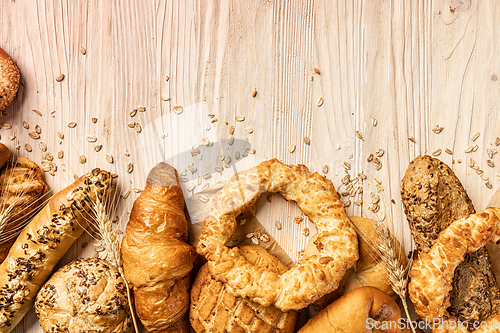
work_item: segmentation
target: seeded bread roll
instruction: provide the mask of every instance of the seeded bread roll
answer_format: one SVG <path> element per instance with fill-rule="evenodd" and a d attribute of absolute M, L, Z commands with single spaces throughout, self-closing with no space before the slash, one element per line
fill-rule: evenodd
<path fill-rule="evenodd" d="M 0 266 L 0 332 L 5 333 L 13 330 L 33 304 L 37 293 L 52 272 L 55 266 L 73 243 L 84 231 L 91 216 L 90 202 L 98 199 L 102 202 L 111 190 L 112 179 L 109 172 L 94 168 L 92 172 L 81 177 L 72 184 L 54 195 L 47 204 L 33 219 L 25 228 L 18 237 L 9 252 L 8 256 Z"/>
<path fill-rule="evenodd" d="M 29 159 L 24 157 L 19 157 L 16 161 L 9 163 L 5 169 L 0 173 L 0 264 L 4 260 L 7 255 L 9 250 L 19 234 L 29 220 L 43 204 L 45 196 L 48 190 L 47 185 L 43 179 L 42 172 L 38 165 Z"/>
<path fill-rule="evenodd" d="M 0 112 L 4 111 L 8 106 L 11 102 L 16 94 L 19 87 L 20 73 L 17 67 L 13 61 L 10 57 L 4 50 L 0 48 Z"/>
<path fill-rule="evenodd" d="M 452 170 L 444 163 L 429 156 L 421 156 L 414 159 L 408 167 L 402 182 L 402 201 L 418 252 L 427 253 L 436 241 L 439 234 L 453 222 L 476 212 L 471 201 L 462 185 Z M 485 247 L 478 251 L 466 255 L 464 261 L 456 268 L 450 295 L 451 306 L 447 311 L 465 321 L 484 320 L 500 313 L 500 292 L 496 284 L 496 280 L 491 267 L 491 259 Z"/>
<path fill-rule="evenodd" d="M 61 268 L 45 283 L 36 297 L 35 306 L 35 312 L 39 319 L 44 332 L 90 332 L 125 333 L 134 331 L 132 323 L 125 284 L 117 269 L 101 259 L 88 258 L 84 259 L 78 259 Z"/>
<path fill-rule="evenodd" d="M 7 163 L 11 156 L 11 152 L 10 151 L 4 144 L 0 143 L 0 169 Z"/>

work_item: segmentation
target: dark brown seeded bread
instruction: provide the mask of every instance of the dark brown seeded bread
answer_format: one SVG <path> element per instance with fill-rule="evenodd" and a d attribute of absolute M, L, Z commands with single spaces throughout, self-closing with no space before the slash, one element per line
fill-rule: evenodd
<path fill-rule="evenodd" d="M 462 185 L 454 173 L 445 163 L 426 155 L 415 158 L 408 167 L 402 182 L 402 201 L 418 252 L 428 252 L 441 231 L 448 227 L 452 222 L 475 212 L 471 201 Z M 478 252 L 466 255 L 465 259 L 456 269 L 450 295 L 451 306 L 448 311 L 462 320 L 467 321 L 483 320 L 500 313 L 500 292 L 496 284 L 496 280 L 491 269 L 491 259 L 486 249 L 482 248 Z"/>

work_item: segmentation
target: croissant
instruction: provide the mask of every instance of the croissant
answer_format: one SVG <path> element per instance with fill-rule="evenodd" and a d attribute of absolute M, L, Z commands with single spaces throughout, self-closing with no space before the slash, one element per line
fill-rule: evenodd
<path fill-rule="evenodd" d="M 183 193 L 178 178 L 176 170 L 168 164 L 161 162 L 150 171 L 147 179 L 145 188 L 134 203 L 122 244 L 122 259 L 125 278 L 134 292 L 135 306 L 138 317 L 149 332 L 188 332 L 188 317 L 190 281 L 189 274 L 197 255 L 193 247 L 186 243 L 188 230 Z"/>
<path fill-rule="evenodd" d="M 8 252 L 18 235 L 29 219 L 43 203 L 45 195 L 48 189 L 47 185 L 43 179 L 41 170 L 38 165 L 27 158 L 19 157 L 16 162 L 13 162 L 7 165 L 0 175 L 0 263 L 4 260 Z"/>

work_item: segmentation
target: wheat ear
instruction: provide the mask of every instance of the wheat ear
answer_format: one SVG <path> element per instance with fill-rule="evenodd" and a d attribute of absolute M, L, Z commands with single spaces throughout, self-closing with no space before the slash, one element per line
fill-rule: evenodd
<path fill-rule="evenodd" d="M 98 196 L 96 201 L 92 203 L 93 219 L 90 224 L 98 239 L 94 239 L 94 244 L 101 248 L 105 256 L 99 258 L 104 259 L 117 268 L 125 284 L 127 292 L 127 296 L 135 331 L 137 333 L 139 332 L 131 299 L 130 289 L 127 281 L 124 276 L 121 257 L 120 244 L 117 233 L 113 230 L 112 221 L 109 217 L 110 215 L 108 212 L 117 206 L 118 197 L 114 196 L 111 203 L 105 197 L 103 201 L 101 201 Z"/>
<path fill-rule="evenodd" d="M 375 228 L 378 239 L 374 247 L 383 261 L 386 268 L 388 279 L 394 292 L 400 297 L 408 320 L 410 320 L 410 318 L 407 304 L 406 291 L 408 280 L 408 272 L 413 260 L 411 257 L 405 268 L 399 259 L 394 242 L 394 237 L 390 232 L 386 225 L 382 221 L 378 221 Z M 410 325 L 413 333 L 415 333 L 414 328 Z"/>

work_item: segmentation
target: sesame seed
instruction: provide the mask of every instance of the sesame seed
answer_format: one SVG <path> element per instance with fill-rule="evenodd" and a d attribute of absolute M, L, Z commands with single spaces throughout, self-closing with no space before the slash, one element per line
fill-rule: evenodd
<path fill-rule="evenodd" d="M 64 134 L 60 133 L 62 132 L 57 132 L 57 134 L 60 139 L 64 139 Z"/>
<path fill-rule="evenodd" d="M 324 165 L 322 169 L 322 170 L 324 174 L 328 173 L 329 169 L 328 165 Z"/>
<path fill-rule="evenodd" d="M 493 187 L 491 181 L 487 181 L 485 184 L 485 185 L 488 189 L 492 189 Z"/>
<path fill-rule="evenodd" d="M 41 134 L 42 131 L 40 126 L 38 125 L 35 126 L 35 131 L 37 134 Z"/>
<path fill-rule="evenodd" d="M 309 228 L 304 228 L 303 231 L 303 235 L 307 237 L 308 235 L 309 237 L 310 232 Z"/>
<path fill-rule="evenodd" d="M 489 159 L 487 160 L 486 161 L 486 162 L 488 166 L 493 168 L 495 165 L 493 161 Z"/>
<path fill-rule="evenodd" d="M 277 230 L 282 230 L 282 225 L 280 221 L 276 221 L 275 224 Z"/>
<path fill-rule="evenodd" d="M 383 149 L 379 148 L 378 150 L 377 148 L 376 155 L 378 157 L 382 157 L 384 155 L 385 151 Z"/>
<path fill-rule="evenodd" d="M 138 104 L 137 109 L 139 112 L 144 112 L 146 111 L 146 107 L 141 105 L 139 105 Z"/>
<path fill-rule="evenodd" d="M 170 101 L 170 98 L 166 96 L 162 95 L 161 98 L 162 101 Z"/>
<path fill-rule="evenodd" d="M 229 128 L 229 132 L 232 136 L 234 134 L 235 128 L 234 126 L 230 126 Z"/>

